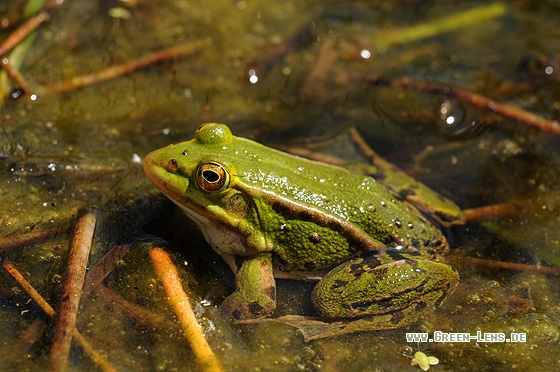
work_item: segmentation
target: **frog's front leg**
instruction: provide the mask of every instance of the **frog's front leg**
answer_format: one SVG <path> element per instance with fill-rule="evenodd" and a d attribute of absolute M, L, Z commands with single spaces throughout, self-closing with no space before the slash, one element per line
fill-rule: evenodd
<path fill-rule="evenodd" d="M 248 258 L 243 258 L 241 263 L 237 267 L 235 271 L 236 290 L 223 301 L 221 308 L 232 317 L 239 320 L 246 319 L 252 319 L 270 316 L 273 312 L 276 306 L 276 289 L 275 280 L 273 274 L 272 257 L 270 253 L 264 253 Z"/>
<path fill-rule="evenodd" d="M 435 310 L 443 300 L 456 286 L 459 278 L 457 272 L 446 264 L 422 258 L 418 259 L 403 256 L 394 261 L 383 263 L 376 256 L 362 257 L 343 263 L 327 273 L 314 289 L 312 299 L 319 313 L 326 318 L 337 319 L 360 318 L 357 324 L 363 329 L 386 329 L 397 328 L 414 322 L 422 315 Z"/>

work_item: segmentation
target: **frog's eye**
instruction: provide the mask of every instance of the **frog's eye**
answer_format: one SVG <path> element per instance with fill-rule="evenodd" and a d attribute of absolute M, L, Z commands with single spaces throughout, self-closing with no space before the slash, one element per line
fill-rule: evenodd
<path fill-rule="evenodd" d="M 222 165 L 218 163 L 214 162 L 206 162 L 199 166 L 196 172 L 196 181 L 198 186 L 202 191 L 209 192 L 218 192 L 222 191 L 228 187 L 230 182 L 230 175 Z"/>

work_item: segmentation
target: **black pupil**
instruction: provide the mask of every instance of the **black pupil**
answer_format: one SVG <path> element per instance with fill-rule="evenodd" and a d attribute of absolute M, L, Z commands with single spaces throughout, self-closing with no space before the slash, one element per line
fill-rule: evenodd
<path fill-rule="evenodd" d="M 202 174 L 205 180 L 210 183 L 217 182 L 220 178 L 217 172 L 209 170 L 205 170 Z"/>

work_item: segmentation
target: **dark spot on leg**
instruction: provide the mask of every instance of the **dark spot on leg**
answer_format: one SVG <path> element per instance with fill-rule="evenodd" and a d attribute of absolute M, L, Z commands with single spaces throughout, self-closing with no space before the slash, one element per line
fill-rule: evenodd
<path fill-rule="evenodd" d="M 378 301 L 374 300 L 366 300 L 349 304 L 348 308 L 354 310 L 356 310 L 363 313 L 367 312 L 370 307 L 375 303 L 376 305 L 385 309 L 389 309 L 393 307 L 393 303 L 391 299 L 383 299 Z"/>
<path fill-rule="evenodd" d="M 413 266 L 417 266 L 418 261 L 413 259 L 406 259 L 405 262 L 410 265 Z"/>
<path fill-rule="evenodd" d="M 348 282 L 343 280 L 338 280 L 334 281 L 331 287 L 331 288 L 335 289 L 336 288 L 344 287 L 348 285 Z"/>
<path fill-rule="evenodd" d="M 388 269 L 387 267 L 383 267 L 375 270 L 375 276 L 379 279 L 384 279 L 388 271 Z"/>
<path fill-rule="evenodd" d="M 444 291 L 442 295 L 436 300 L 434 304 L 435 308 L 438 308 L 442 303 L 446 296 L 447 291 Z"/>
<path fill-rule="evenodd" d="M 372 269 L 377 267 L 381 265 L 382 264 L 381 261 L 377 258 L 374 259 L 372 258 L 369 259 L 364 261 L 365 266 L 369 269 Z"/>
<path fill-rule="evenodd" d="M 386 298 L 388 299 L 383 299 L 377 302 L 378 305 L 384 308 L 388 309 L 392 307 L 393 305 L 392 299 Z"/>
<path fill-rule="evenodd" d="M 242 318 L 242 316 L 241 311 L 236 309 L 232 313 L 233 318 L 237 320 L 243 319 Z"/>
<path fill-rule="evenodd" d="M 400 323 L 404 317 L 405 315 L 403 311 L 399 310 L 392 313 L 392 316 L 390 322 L 395 325 Z"/>
<path fill-rule="evenodd" d="M 252 315 L 259 316 L 261 315 L 262 311 L 264 308 L 257 302 L 252 302 L 248 304 L 248 307 L 249 311 Z"/>
<path fill-rule="evenodd" d="M 353 274 L 355 277 L 359 277 L 360 276 L 366 271 L 365 268 L 365 266 L 367 266 L 362 264 L 362 260 L 359 260 L 359 262 L 354 264 L 351 264 L 349 270 L 349 272 Z"/>
<path fill-rule="evenodd" d="M 426 309 L 427 307 L 427 303 L 422 301 L 423 302 L 418 302 L 416 305 L 416 310 L 414 311 L 422 311 Z"/>
<path fill-rule="evenodd" d="M 426 279 L 420 283 L 415 289 L 416 292 L 420 293 L 424 292 L 425 288 L 428 283 L 428 279 Z"/>

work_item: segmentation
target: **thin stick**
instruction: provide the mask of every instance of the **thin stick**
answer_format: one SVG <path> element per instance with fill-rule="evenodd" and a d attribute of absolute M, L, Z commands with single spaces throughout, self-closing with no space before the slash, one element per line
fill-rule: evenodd
<path fill-rule="evenodd" d="M 284 41 L 269 50 L 267 50 L 265 55 L 251 66 L 249 70 L 249 76 L 254 75 L 260 78 L 263 74 L 267 72 L 284 57 L 289 54 L 312 42 L 313 41 L 312 32 L 312 28 L 307 23 L 305 26 L 300 28 L 293 34 Z"/>
<path fill-rule="evenodd" d="M 49 317 L 54 318 L 56 314 L 55 310 L 48 303 L 10 262 L 3 261 L 2 266 L 18 283 L 22 288 L 38 305 Z M 79 332 L 74 326 L 71 331 L 76 341 L 93 361 L 105 372 L 116 372 L 116 369 L 108 363 L 104 357 L 92 347 L 89 341 L 82 335 Z"/>
<path fill-rule="evenodd" d="M 84 286 L 82 290 L 82 300 L 84 300 L 98 285 L 102 283 L 105 278 L 115 269 L 119 260 L 120 260 L 125 256 L 129 249 L 130 245 L 120 245 L 114 247 L 100 260 L 97 263 L 93 269 L 89 271 L 85 279 Z"/>
<path fill-rule="evenodd" d="M 55 371 L 65 371 L 68 361 L 68 357 L 72 339 L 73 332 L 72 331 L 75 327 L 85 275 L 86 268 L 89 257 L 96 221 L 95 215 L 92 211 L 84 210 L 81 214 L 76 225 L 74 237 L 69 257 L 59 314 L 52 343 L 50 352 L 51 368 Z"/>
<path fill-rule="evenodd" d="M 27 81 L 19 71 L 10 64 L 8 62 L 8 58 L 4 58 L 0 64 L 16 86 L 21 89 L 25 92 L 29 92 L 30 90 L 29 86 Z"/>
<path fill-rule="evenodd" d="M 56 314 L 56 312 L 36 290 L 23 276 L 15 267 L 12 263 L 7 261 L 3 261 L 2 266 L 6 272 L 16 280 L 16 281 L 22 288 L 31 298 L 43 311 L 46 314 L 50 317 L 54 317 Z"/>
<path fill-rule="evenodd" d="M 510 215 L 517 211 L 517 208 L 510 204 L 503 203 L 473 208 L 465 209 L 463 211 L 467 223 L 478 222 L 499 217 L 502 217 Z"/>
<path fill-rule="evenodd" d="M 115 292 L 111 289 L 103 285 L 101 285 L 95 289 L 95 294 L 107 302 L 118 307 L 126 315 L 141 325 L 146 326 L 152 329 L 158 329 L 164 327 L 172 327 L 177 325 L 160 315 L 138 306 L 128 301 Z"/>
<path fill-rule="evenodd" d="M 40 13 L 32 17 L 27 20 L 19 27 L 15 30 L 6 38 L 0 43 L 0 57 L 6 54 L 11 50 L 43 23 L 49 20 L 49 16 L 47 12 L 41 11 Z"/>
<path fill-rule="evenodd" d="M 497 261 L 493 260 L 476 258 L 474 257 L 458 257 L 453 259 L 453 262 L 457 265 L 464 265 L 475 266 L 493 270 L 498 269 L 511 271 L 534 272 L 541 273 L 547 275 L 560 276 L 560 269 L 555 267 L 543 266 L 538 267 L 534 265 L 518 263 Z"/>
<path fill-rule="evenodd" d="M 29 348 L 39 341 L 44 334 L 47 328 L 46 320 L 42 319 L 36 319 L 25 331 L 21 333 L 17 341 L 10 345 L 0 348 L 0 355 L 10 355 L 13 359 L 16 354 L 22 355 L 26 355 Z"/>
<path fill-rule="evenodd" d="M 222 370 L 213 352 L 205 339 L 203 331 L 198 323 L 189 301 L 189 298 L 182 287 L 177 270 L 168 254 L 162 248 L 152 248 L 149 253 L 154 268 L 158 276 L 161 281 L 183 329 L 184 334 L 199 364 L 199 368 L 206 372 L 218 372 Z"/>
<path fill-rule="evenodd" d="M 21 247 L 45 240 L 51 237 L 56 235 L 60 230 L 56 229 L 50 229 L 48 230 L 43 230 L 31 232 L 23 234 L 18 234 L 0 238 L 0 252 L 6 251 L 15 248 Z"/>
<path fill-rule="evenodd" d="M 481 109 L 493 112 L 503 117 L 519 121 L 527 125 L 535 127 L 545 132 L 555 135 L 560 135 L 560 122 L 557 120 L 550 120 L 517 107 L 507 104 L 498 102 L 495 100 L 477 93 L 472 92 L 462 88 L 445 85 L 439 85 L 431 83 L 413 81 L 405 78 L 390 80 L 377 77 L 371 78 L 354 76 L 353 78 L 360 80 L 372 85 L 389 86 L 399 88 L 409 88 L 430 93 L 443 94 L 447 96 L 456 98 L 462 102 L 466 103 Z"/>
<path fill-rule="evenodd" d="M 536 127 L 543 131 L 556 135 L 560 135 L 560 123 L 556 120 L 550 120 L 529 112 L 517 107 L 507 104 L 498 102 L 488 97 L 458 87 L 446 86 L 439 86 L 434 84 L 414 82 L 407 79 L 401 79 L 400 84 L 404 89 L 409 87 L 429 92 L 441 93 L 458 99 L 463 102 L 470 104 L 478 108 L 493 112 L 501 116 L 522 122 L 528 125 Z"/>
<path fill-rule="evenodd" d="M 62 92 L 78 89 L 87 86 L 107 81 L 149 66 L 158 63 L 175 58 L 189 55 L 201 49 L 208 44 L 208 40 L 197 40 L 181 45 L 162 50 L 119 65 L 114 65 L 91 74 L 78 76 L 50 85 L 42 87 L 39 93 Z"/>
<path fill-rule="evenodd" d="M 324 83 L 328 74 L 332 69 L 332 67 L 339 57 L 335 47 L 337 40 L 334 38 L 328 38 L 321 43 L 318 55 L 311 69 L 305 79 L 300 90 L 300 99 L 306 102 L 321 99 L 325 94 Z"/>

